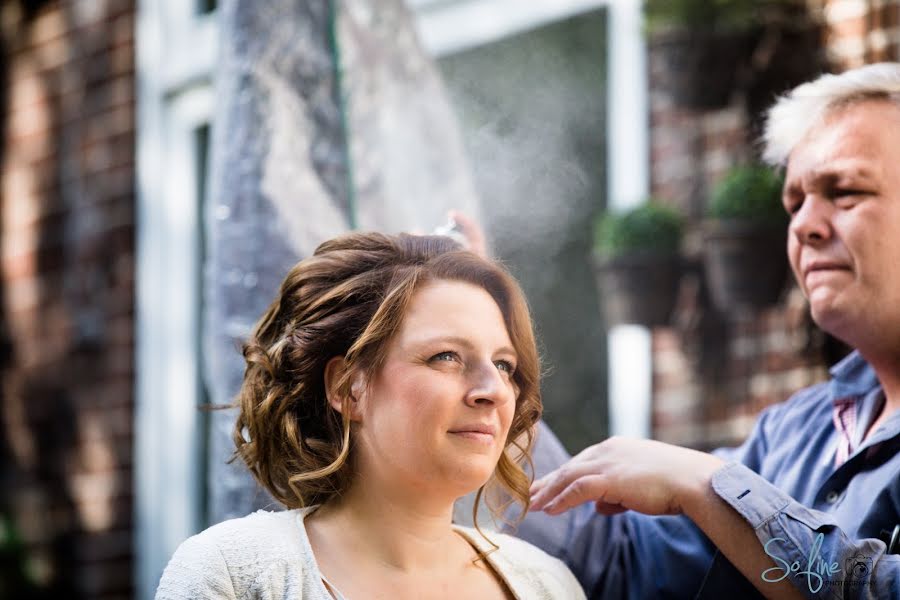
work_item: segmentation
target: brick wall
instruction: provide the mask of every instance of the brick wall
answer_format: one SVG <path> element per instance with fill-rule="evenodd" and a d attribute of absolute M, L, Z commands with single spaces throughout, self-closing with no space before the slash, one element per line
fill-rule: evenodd
<path fill-rule="evenodd" d="M 760 313 L 724 318 L 705 307 L 695 279 L 682 290 L 681 314 L 674 327 L 656 330 L 653 335 L 654 375 L 653 433 L 658 439 L 703 448 L 739 443 L 749 432 L 761 408 L 786 399 L 792 392 L 827 377 L 826 365 L 844 350 L 837 341 L 827 337 L 810 321 L 805 301 L 794 284 L 786 292 L 778 306 Z M 740 74 L 749 91 L 735 93 L 727 106 L 712 111 L 681 109 L 663 89 L 666 67 L 659 47 L 650 42 L 648 61 L 650 86 L 651 166 L 651 193 L 680 208 L 695 224 L 686 244 L 688 253 L 698 259 L 699 243 L 696 226 L 703 214 L 709 190 L 731 165 L 755 157 L 759 113 L 779 92 L 814 76 L 818 70 L 840 70 L 871 62 L 900 59 L 900 0 L 832 0 L 811 6 L 819 11 L 821 27 L 817 31 L 795 32 L 754 56 L 755 64 L 766 60 L 780 80 L 751 71 Z M 800 51 L 811 52 L 810 43 L 824 51 L 805 61 L 789 60 Z M 825 59 L 820 69 L 815 68 L 818 58 Z M 802 72 L 813 64 L 813 72 Z"/>
<path fill-rule="evenodd" d="M 896 0 L 829 0 L 825 5 L 824 15 L 828 26 L 825 42 L 830 60 L 839 70 L 874 62 L 900 60 L 900 3 Z"/>
<path fill-rule="evenodd" d="M 0 288 L 2 299 L 3 358 L 0 451 L 3 455 L 1 510 L 11 522 L 21 543 L 5 550 L 7 580 L 23 565 L 29 582 L 10 597 L 123 598 L 132 596 L 132 470 L 135 160 L 134 2 L 119 0 L 2 2 L 3 145 L 0 196 Z"/>

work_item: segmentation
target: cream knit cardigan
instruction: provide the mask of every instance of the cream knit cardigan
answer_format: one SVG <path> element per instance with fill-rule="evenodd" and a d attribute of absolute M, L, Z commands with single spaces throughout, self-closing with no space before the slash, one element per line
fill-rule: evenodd
<path fill-rule="evenodd" d="M 304 526 L 304 517 L 312 508 L 276 512 L 259 511 L 248 516 L 220 523 L 186 540 L 177 550 L 163 573 L 156 595 L 156 600 L 208 599 L 253 600 L 333 600 L 322 581 Z M 500 548 L 488 556 L 488 561 L 501 576 L 518 600 L 577 600 L 586 598 L 575 578 L 563 563 L 524 541 L 499 533 L 487 533 Z M 474 529 L 454 526 L 466 539 L 483 550 L 491 548 Z"/>

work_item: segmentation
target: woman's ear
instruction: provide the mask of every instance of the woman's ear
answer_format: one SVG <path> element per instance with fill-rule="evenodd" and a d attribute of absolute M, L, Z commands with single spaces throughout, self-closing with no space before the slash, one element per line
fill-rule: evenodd
<path fill-rule="evenodd" d="M 344 413 L 345 399 L 339 388 L 339 384 L 344 377 L 348 368 L 345 358 L 337 356 L 329 360 L 326 365 L 324 374 L 326 395 L 328 403 L 333 409 L 342 414 Z M 352 420 L 358 420 L 360 416 L 360 397 L 362 393 L 362 376 L 358 373 L 353 373 L 349 397 L 347 398 L 351 413 L 348 417 Z"/>

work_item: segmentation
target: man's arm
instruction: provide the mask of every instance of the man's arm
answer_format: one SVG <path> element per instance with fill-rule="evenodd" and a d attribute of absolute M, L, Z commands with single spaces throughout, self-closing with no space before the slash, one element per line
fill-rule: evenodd
<path fill-rule="evenodd" d="M 832 515 L 805 507 L 758 474 L 740 464 L 732 463 L 713 474 L 712 487 L 719 498 L 731 506 L 753 530 L 768 555 L 776 558 L 777 567 L 765 574 L 767 581 L 783 577 L 792 581 L 807 598 L 860 598 L 865 599 L 900 598 L 900 556 L 886 554 L 886 544 L 881 540 L 870 538 L 851 540 L 841 529 Z"/>
<path fill-rule="evenodd" d="M 634 513 L 618 514 L 609 516 L 597 514 L 592 503 L 587 503 L 558 515 L 532 511 L 515 527 L 507 531 L 539 547 L 564 561 L 578 578 L 588 596 L 592 598 L 627 598 L 694 597 L 713 561 L 715 549 L 707 538 L 690 520 L 683 516 L 653 517 Z M 533 452 L 535 478 L 541 478 L 567 462 L 571 457 L 547 425 L 540 422 Z M 746 589 L 744 585 L 732 579 L 728 583 L 730 590 Z M 741 455 L 752 462 L 752 451 L 742 448 Z M 731 456 L 735 450 L 721 450 Z M 733 598 L 746 597 L 738 592 Z"/>
<path fill-rule="evenodd" d="M 724 462 L 716 456 L 653 441 L 622 438 L 611 438 L 602 443 L 587 449 L 554 473 L 535 483 L 533 490 L 533 509 L 556 515 L 591 500 L 599 513 L 610 515 L 632 510 L 651 515 L 667 515 L 684 514 L 691 518 L 742 574 L 765 596 L 771 598 L 803 598 L 787 579 L 770 583 L 762 580 L 761 573 L 777 565 L 765 552 L 753 529 L 739 513 L 714 492 L 712 485 L 713 474 L 723 467 Z"/>
<path fill-rule="evenodd" d="M 777 567 L 772 557 L 766 553 L 751 525 L 733 508 L 718 495 L 712 486 L 713 476 L 723 465 L 720 459 L 712 456 L 710 461 L 698 459 L 698 477 L 695 484 L 684 492 L 679 501 L 683 513 L 695 523 L 710 539 L 726 558 L 767 598 L 803 598 L 801 594 L 790 582 L 789 576 L 778 580 L 777 573 L 763 581 L 762 574 Z"/>

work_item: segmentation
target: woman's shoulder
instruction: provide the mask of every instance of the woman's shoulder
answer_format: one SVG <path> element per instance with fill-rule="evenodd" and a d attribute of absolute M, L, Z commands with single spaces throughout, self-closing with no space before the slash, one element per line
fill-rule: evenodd
<path fill-rule="evenodd" d="M 476 530 L 468 527 L 457 528 L 483 551 L 490 552 L 489 559 L 516 590 L 520 597 L 547 600 L 577 600 L 585 597 L 582 588 L 568 567 L 560 560 L 548 554 L 539 548 L 525 541 L 510 535 L 496 532 L 485 532 L 489 542 Z M 490 542 L 496 545 L 497 549 L 492 553 Z"/>
<path fill-rule="evenodd" d="M 188 555 L 214 553 L 218 553 L 229 567 L 246 563 L 251 558 L 257 562 L 264 563 L 275 558 L 287 556 L 297 556 L 305 530 L 298 526 L 298 511 L 292 510 L 273 512 L 261 510 L 243 517 L 227 520 L 212 526 L 185 541 L 179 551 L 183 548 Z"/>
<path fill-rule="evenodd" d="M 298 517 L 301 511 L 296 510 L 274 511 L 260 510 L 243 517 L 226 520 L 212 526 L 194 536 L 210 543 L 233 545 L 237 542 L 252 545 L 262 543 L 267 546 L 279 541 L 286 543 L 296 540 Z"/>
<path fill-rule="evenodd" d="M 184 541 L 175 552 L 162 576 L 156 596 L 157 600 L 173 598 L 239 598 L 244 596 L 250 587 L 261 581 L 266 572 L 276 568 L 290 579 L 301 579 L 303 571 L 303 528 L 298 526 L 298 510 L 276 512 L 259 511 L 244 517 L 228 520 L 214 525 Z"/>

